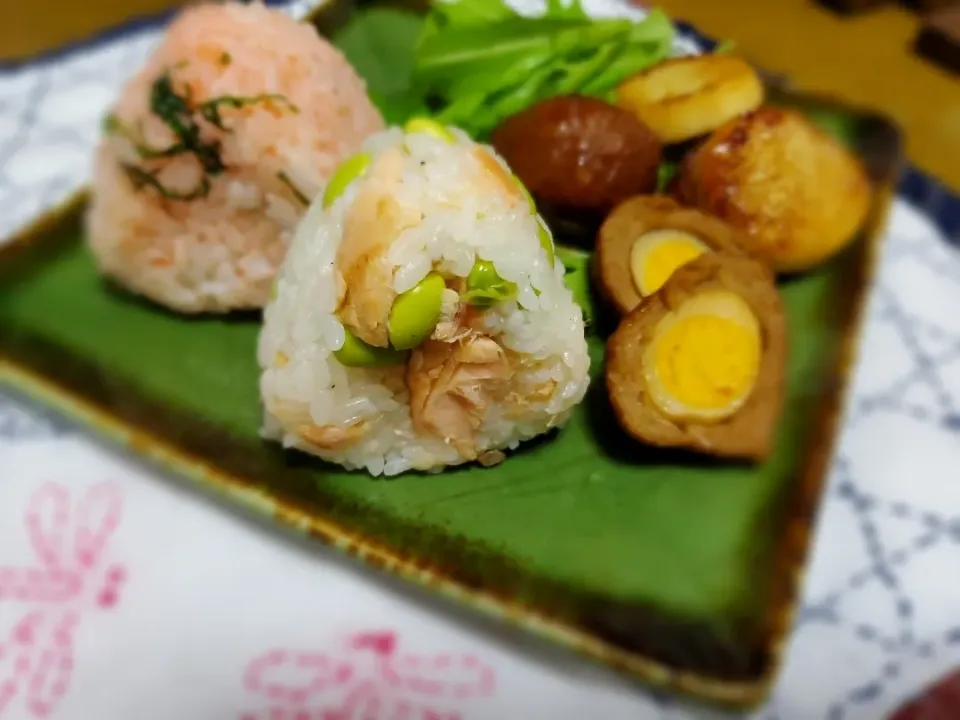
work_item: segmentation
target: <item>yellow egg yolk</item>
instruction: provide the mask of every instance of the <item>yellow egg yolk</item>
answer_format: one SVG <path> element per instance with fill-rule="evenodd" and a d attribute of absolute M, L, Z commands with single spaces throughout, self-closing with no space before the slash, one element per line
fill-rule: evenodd
<path fill-rule="evenodd" d="M 640 236 L 632 245 L 630 257 L 631 274 L 637 290 L 644 298 L 658 291 L 677 269 L 708 251 L 708 247 L 691 234 L 677 230 L 668 229 L 651 231 Z"/>
<path fill-rule="evenodd" d="M 644 352 L 644 373 L 650 397 L 663 413 L 672 418 L 703 421 L 719 421 L 736 413 L 748 399 L 756 383 L 762 356 L 762 335 L 759 322 L 747 303 L 737 295 L 726 291 L 708 291 L 692 297 L 658 323 L 652 340 Z"/>

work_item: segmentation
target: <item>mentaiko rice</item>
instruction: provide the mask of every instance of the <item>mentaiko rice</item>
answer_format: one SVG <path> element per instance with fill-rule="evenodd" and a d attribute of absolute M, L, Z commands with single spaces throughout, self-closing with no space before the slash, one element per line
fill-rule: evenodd
<path fill-rule="evenodd" d="M 316 29 L 260 4 L 203 4 L 181 12 L 145 65 L 125 86 L 106 123 L 104 137 L 96 153 L 88 227 L 89 242 L 101 271 L 133 290 L 181 312 L 215 312 L 263 306 L 294 226 L 341 159 L 354 152 L 365 137 L 384 128 L 382 118 L 367 96 L 364 83 L 340 52 L 318 36 Z"/>
<path fill-rule="evenodd" d="M 503 451 L 563 423 L 587 391 L 589 363 L 582 314 L 563 282 L 563 266 L 553 260 L 552 240 L 518 182 L 491 148 L 473 143 L 462 131 L 408 132 L 393 128 L 370 137 L 362 144 L 366 170 L 334 200 L 318 197 L 302 220 L 278 276 L 275 298 L 266 306 L 258 350 L 265 417 L 264 436 L 351 468 L 365 468 L 374 475 L 394 475 L 409 469 L 435 469 L 475 460 L 488 465 L 503 459 Z M 387 347 L 395 336 L 390 304 L 439 274 L 443 279 L 439 316 L 427 339 L 404 355 Z M 345 341 L 395 355 L 376 368 L 342 363 Z M 482 303 L 475 298 L 475 270 L 485 262 L 509 291 Z"/>

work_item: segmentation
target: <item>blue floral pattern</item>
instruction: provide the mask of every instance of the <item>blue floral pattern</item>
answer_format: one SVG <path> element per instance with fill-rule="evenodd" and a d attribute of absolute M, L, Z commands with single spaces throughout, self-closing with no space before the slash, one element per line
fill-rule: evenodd
<path fill-rule="evenodd" d="M 871 298 L 854 386 L 831 478 L 820 512 L 819 527 L 803 601 L 779 684 L 768 705 L 753 717 L 765 720 L 879 718 L 950 666 L 960 663 L 960 585 L 951 571 L 960 564 L 960 321 L 960 199 L 936 181 L 911 168 L 903 176 L 886 238 L 879 275 Z M 125 77 L 140 64 L 157 41 L 159 18 L 129 26 L 94 41 L 26 63 L 0 68 L 0 236 L 6 236 L 77 187 L 88 174 L 90 155 L 102 112 Z M 74 433 L 68 424 L 0 387 L 0 459 L 5 446 Z M 676 700 L 658 697 L 638 716 L 684 718 L 712 715 Z M 683 27 L 685 48 L 709 43 L 691 28 Z M 286 4 L 295 15 L 303 12 L 309 1 Z"/>

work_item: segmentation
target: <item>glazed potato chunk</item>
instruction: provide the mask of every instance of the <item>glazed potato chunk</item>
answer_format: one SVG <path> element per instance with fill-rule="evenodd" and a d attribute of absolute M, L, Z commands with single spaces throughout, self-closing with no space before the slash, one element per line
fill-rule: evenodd
<path fill-rule="evenodd" d="M 717 130 L 684 161 L 677 187 L 681 201 L 716 216 L 744 232 L 750 250 L 779 272 L 803 271 L 825 262 L 851 242 L 864 222 L 871 203 L 871 185 L 863 167 L 851 153 L 797 112 L 766 107 L 733 120 Z"/>

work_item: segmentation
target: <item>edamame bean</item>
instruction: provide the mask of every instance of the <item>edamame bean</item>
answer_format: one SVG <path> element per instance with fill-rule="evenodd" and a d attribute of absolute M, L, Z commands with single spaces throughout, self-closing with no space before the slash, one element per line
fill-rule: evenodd
<path fill-rule="evenodd" d="M 409 134 L 420 133 L 428 134 L 450 143 L 454 143 L 456 138 L 450 130 L 442 124 L 432 119 L 421 117 L 416 117 L 409 120 L 404 127 L 404 131 Z"/>
<path fill-rule="evenodd" d="M 372 160 L 369 153 L 358 153 L 345 160 L 336 170 L 326 186 L 323 197 L 323 207 L 328 208 L 339 198 L 353 181 L 365 174 Z"/>
<path fill-rule="evenodd" d="M 537 210 L 535 202 L 531 194 L 519 177 L 515 175 L 513 177 L 519 188 L 521 193 L 526 201 L 531 214 L 535 214 Z"/>
<path fill-rule="evenodd" d="M 414 287 L 398 296 L 395 300 L 391 309 L 388 322 L 388 332 L 391 345 L 395 348 L 402 350 L 411 349 L 418 346 L 430 336 L 440 318 L 443 292 L 446 286 L 442 276 L 436 273 L 430 273 Z"/>
<path fill-rule="evenodd" d="M 546 252 L 549 261 L 552 267 L 555 263 L 555 252 L 553 240 L 548 229 L 546 227 L 542 220 L 538 218 L 538 236 L 541 245 Z"/>
<path fill-rule="evenodd" d="M 409 353 L 392 348 L 383 348 L 372 346 L 357 337 L 345 327 L 344 345 L 333 353 L 335 357 L 342 365 L 350 367 L 373 367 L 402 364 L 406 362 Z"/>
<path fill-rule="evenodd" d="M 514 283 L 504 280 L 497 272 L 492 262 L 478 259 L 468 275 L 467 282 L 466 302 L 477 307 L 489 307 L 499 302 L 513 297 L 518 290 Z"/>

